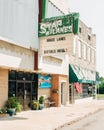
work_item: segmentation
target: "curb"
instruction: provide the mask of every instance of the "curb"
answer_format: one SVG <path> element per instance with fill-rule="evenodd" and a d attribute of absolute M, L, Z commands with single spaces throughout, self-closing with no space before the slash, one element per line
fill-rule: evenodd
<path fill-rule="evenodd" d="M 68 125 L 71 125 L 85 118 L 98 112 L 104 110 L 103 108 L 99 108 L 99 109 L 93 112 L 91 112 L 81 117 L 76 118 L 76 119 L 71 121 L 59 126 L 60 127 L 58 127 L 53 130 L 59 130 L 64 127 Z"/>

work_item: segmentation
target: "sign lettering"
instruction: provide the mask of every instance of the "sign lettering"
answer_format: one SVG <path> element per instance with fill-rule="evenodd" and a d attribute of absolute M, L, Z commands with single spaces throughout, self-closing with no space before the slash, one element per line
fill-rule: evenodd
<path fill-rule="evenodd" d="M 61 17 L 55 17 L 48 19 L 44 19 L 44 21 L 39 24 L 39 35 L 40 37 L 44 36 L 48 36 L 60 34 L 72 33 L 75 32 L 73 29 L 75 28 L 76 31 L 78 30 L 78 25 L 77 25 L 78 23 L 78 15 L 77 18 L 76 20 L 76 15 L 77 15 L 79 14 L 68 14 L 70 15 L 66 15 Z M 77 23 L 76 21 L 77 19 Z"/>

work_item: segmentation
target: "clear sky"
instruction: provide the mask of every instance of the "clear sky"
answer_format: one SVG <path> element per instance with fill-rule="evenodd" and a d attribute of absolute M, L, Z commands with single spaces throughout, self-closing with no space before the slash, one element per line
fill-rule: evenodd
<path fill-rule="evenodd" d="M 97 50 L 96 59 L 97 57 L 96 65 L 96 69 L 99 73 L 101 77 L 102 75 L 104 78 L 104 0 L 69 0 L 69 7 L 71 12 L 79 12 L 80 14 L 80 18 L 87 26 L 92 28 L 93 33 L 96 34 L 96 52 Z"/>

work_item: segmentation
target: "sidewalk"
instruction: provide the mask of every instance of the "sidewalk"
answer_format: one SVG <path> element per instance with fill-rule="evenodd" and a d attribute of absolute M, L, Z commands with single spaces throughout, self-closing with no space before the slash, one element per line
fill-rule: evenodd
<path fill-rule="evenodd" d="M 104 109 L 104 100 L 92 100 L 92 101 L 70 105 L 66 107 L 54 107 L 48 108 L 41 110 L 33 111 L 33 110 L 28 111 L 24 111 L 20 113 L 17 113 L 17 115 L 10 117 L 0 118 L 0 130 L 56 130 L 61 127 L 65 125 L 66 124 L 70 124 L 79 120 L 83 118 L 100 110 Z"/>

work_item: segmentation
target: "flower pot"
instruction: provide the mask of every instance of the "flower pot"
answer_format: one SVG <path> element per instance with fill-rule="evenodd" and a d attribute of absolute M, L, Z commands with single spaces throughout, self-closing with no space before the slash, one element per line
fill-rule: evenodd
<path fill-rule="evenodd" d="M 9 108 L 7 111 L 7 113 L 11 116 L 15 115 L 15 108 Z"/>
<path fill-rule="evenodd" d="M 39 104 L 39 110 L 42 110 L 44 108 L 44 104 Z"/>

